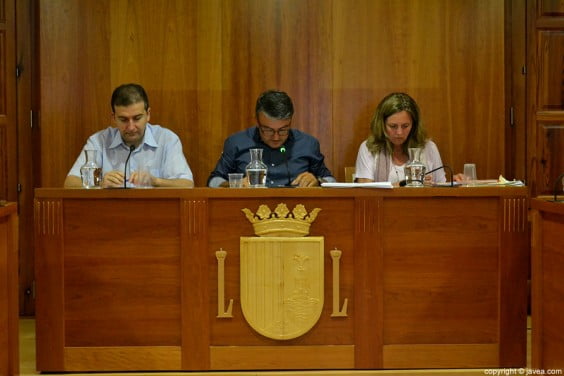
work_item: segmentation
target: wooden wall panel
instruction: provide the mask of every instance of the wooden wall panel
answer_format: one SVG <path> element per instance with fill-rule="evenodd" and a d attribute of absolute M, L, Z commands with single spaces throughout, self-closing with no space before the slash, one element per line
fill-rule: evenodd
<path fill-rule="evenodd" d="M 458 1 L 310 0 L 306 1 L 244 0 L 94 1 L 40 0 L 41 68 L 42 186 L 60 186 L 87 136 L 109 124 L 109 98 L 113 87 L 125 82 L 136 81 L 146 86 L 151 102 L 153 122 L 170 128 L 179 134 L 198 186 L 204 185 L 219 156 L 224 139 L 230 134 L 254 124 L 254 106 L 256 98 L 264 89 L 277 88 L 287 91 L 296 103 L 294 126 L 311 133 L 319 138 L 329 166 L 340 180 L 344 179 L 344 166 L 354 165 L 358 147 L 367 135 L 369 122 L 376 104 L 390 91 L 408 91 L 420 103 L 429 132 L 440 148 L 444 161 L 459 172 L 464 162 L 476 162 L 480 177 L 495 177 L 504 170 L 504 10 L 504 1 Z"/>
<path fill-rule="evenodd" d="M 330 2 L 321 0 L 303 1 L 298 0 L 286 1 L 241 0 L 223 2 L 223 84 L 224 88 L 222 122 L 223 131 L 222 140 L 230 134 L 255 124 L 254 113 L 256 99 L 261 92 L 268 89 L 277 89 L 286 91 L 293 99 L 295 110 L 293 126 L 310 133 L 319 138 L 329 168 L 333 167 L 331 145 L 332 141 L 331 96 L 331 13 Z M 222 141 L 220 147 L 210 156 L 213 160 L 208 172 L 213 168 L 221 151 Z"/>
<path fill-rule="evenodd" d="M 560 31 L 543 31 L 539 33 L 540 52 L 539 75 L 538 110 L 564 110 L 564 30 Z"/>
<path fill-rule="evenodd" d="M 554 16 L 564 16 L 564 3 L 560 0 L 540 0 L 541 15 Z"/>
<path fill-rule="evenodd" d="M 460 172 L 465 162 L 476 162 L 480 178 L 495 177 L 503 170 L 504 141 L 502 136 L 504 124 L 503 3 L 494 1 L 455 2 L 451 1 L 356 1 L 353 6 L 348 0 L 334 1 L 335 64 L 334 69 L 334 126 L 336 155 L 342 155 L 349 164 L 354 164 L 359 144 L 368 136 L 370 120 L 379 101 L 391 91 L 405 91 L 412 95 L 421 107 L 422 117 L 431 137 L 437 144 L 444 162 Z"/>
<path fill-rule="evenodd" d="M 558 175 L 564 172 L 564 158 L 563 154 L 564 146 L 564 123 L 555 124 L 539 123 L 538 148 L 540 162 L 538 166 L 537 177 L 537 188 L 542 192 L 552 192 L 554 188 L 554 184 Z M 563 188 L 559 186 L 558 188 Z"/>
<path fill-rule="evenodd" d="M 88 0 L 78 2 L 62 0 L 40 2 L 39 16 L 40 20 L 40 72 L 41 140 L 41 185 L 52 186 L 61 186 L 67 173 L 89 135 L 105 127 L 110 124 L 110 97 L 113 84 L 110 81 L 110 68 L 112 64 L 109 53 L 109 7 L 105 1 Z"/>
<path fill-rule="evenodd" d="M 16 130 L 15 92 L 16 88 L 15 67 L 16 56 L 15 49 L 15 0 L 0 0 L 0 199 L 12 201 L 17 201 L 17 192 L 16 188 L 17 180 L 17 170 L 10 166 L 15 166 L 17 161 L 16 154 L 17 147 Z"/>

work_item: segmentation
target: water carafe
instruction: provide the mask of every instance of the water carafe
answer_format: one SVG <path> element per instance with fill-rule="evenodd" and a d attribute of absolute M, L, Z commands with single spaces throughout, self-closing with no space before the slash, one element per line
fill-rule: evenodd
<path fill-rule="evenodd" d="M 250 154 L 251 160 L 249 164 L 245 168 L 248 181 L 251 188 L 262 188 L 266 187 L 267 166 L 262 161 L 263 149 L 250 149 Z"/>
<path fill-rule="evenodd" d="M 423 187 L 423 183 L 426 169 L 425 165 L 420 161 L 422 149 L 420 148 L 408 148 L 409 156 L 409 160 L 404 169 L 407 187 Z"/>
<path fill-rule="evenodd" d="M 102 179 L 102 168 L 98 166 L 96 162 L 97 154 L 97 150 L 84 150 L 86 158 L 86 161 L 80 170 L 82 182 L 83 187 L 87 189 L 100 188 Z"/>

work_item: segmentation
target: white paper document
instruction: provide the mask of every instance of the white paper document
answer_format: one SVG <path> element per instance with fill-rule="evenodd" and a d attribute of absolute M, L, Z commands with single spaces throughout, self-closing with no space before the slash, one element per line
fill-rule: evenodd
<path fill-rule="evenodd" d="M 392 183 L 390 182 L 381 182 L 359 183 L 353 183 L 331 182 L 326 182 L 321 184 L 322 187 L 331 188 L 372 188 L 389 189 L 393 188 Z"/>

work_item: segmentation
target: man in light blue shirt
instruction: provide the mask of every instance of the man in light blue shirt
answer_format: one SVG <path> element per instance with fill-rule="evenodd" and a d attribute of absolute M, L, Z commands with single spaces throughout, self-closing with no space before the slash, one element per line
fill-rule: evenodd
<path fill-rule="evenodd" d="M 141 86 L 136 84 L 126 84 L 118 87 L 113 92 L 111 102 L 114 125 L 96 133 L 90 137 L 70 171 L 64 183 L 65 187 L 82 187 L 80 169 L 86 160 L 84 150 L 97 150 L 96 164 L 103 169 L 101 186 L 105 188 L 146 185 L 157 187 L 193 187 L 193 175 L 183 154 L 181 141 L 175 133 L 158 125 L 148 123 L 150 119 L 150 109 L 147 94 Z"/>

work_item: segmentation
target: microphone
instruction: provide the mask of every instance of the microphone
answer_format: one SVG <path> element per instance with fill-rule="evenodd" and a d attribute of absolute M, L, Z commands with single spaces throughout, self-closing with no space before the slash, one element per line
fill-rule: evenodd
<path fill-rule="evenodd" d="M 444 169 L 450 173 L 450 187 L 454 187 L 453 174 L 453 172 L 451 168 L 447 165 L 443 165 L 441 166 L 436 168 L 425 173 L 425 175 L 427 175 L 441 169 Z"/>
<path fill-rule="evenodd" d="M 554 185 L 553 191 L 554 195 L 554 199 L 553 202 L 559 202 L 563 200 L 557 200 L 557 191 L 558 183 L 561 182 L 562 182 L 562 186 L 564 187 L 564 180 L 563 182 L 564 176 L 564 172 L 557 177 L 557 178 Z"/>
<path fill-rule="evenodd" d="M 135 146 L 134 145 L 130 145 L 129 148 L 129 153 L 126 160 L 124 168 L 124 188 L 126 188 L 127 178 L 127 169 L 128 163 L 130 159 L 132 152 L 135 148 Z"/>
<path fill-rule="evenodd" d="M 452 169 L 447 165 L 443 165 L 441 166 L 436 168 L 425 173 L 424 175 L 427 175 L 432 173 L 441 169 L 444 169 L 450 173 L 450 187 L 454 187 L 453 174 Z M 399 186 L 401 187 L 406 186 L 407 183 L 406 180 L 403 180 L 399 182 Z"/>
<path fill-rule="evenodd" d="M 288 162 L 288 155 L 287 155 L 285 146 L 281 146 L 279 150 L 282 154 L 284 158 L 284 161 L 286 168 L 288 180 L 287 186 L 291 186 L 291 179 Z"/>

